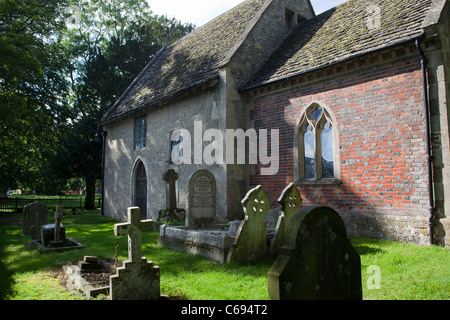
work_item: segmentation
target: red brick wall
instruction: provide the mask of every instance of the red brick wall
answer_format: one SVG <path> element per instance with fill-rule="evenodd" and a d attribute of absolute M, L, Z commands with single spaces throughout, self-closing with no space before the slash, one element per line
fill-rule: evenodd
<path fill-rule="evenodd" d="M 304 205 L 327 205 L 344 214 L 350 214 L 349 219 L 355 219 L 355 215 L 378 215 L 428 217 L 428 202 L 425 125 L 423 112 L 422 79 L 419 60 L 413 57 L 406 58 L 343 75 L 258 98 L 254 102 L 254 108 L 250 113 L 250 120 L 254 121 L 255 129 L 280 129 L 280 170 L 276 176 L 261 176 L 257 166 L 255 174 L 250 177 L 250 184 L 254 186 L 260 184 L 267 190 L 275 208 L 277 198 L 287 184 L 294 181 L 294 134 L 296 122 L 302 110 L 314 101 L 319 101 L 328 106 L 336 116 L 340 139 L 340 159 L 341 185 L 319 186 L 299 186 Z"/>

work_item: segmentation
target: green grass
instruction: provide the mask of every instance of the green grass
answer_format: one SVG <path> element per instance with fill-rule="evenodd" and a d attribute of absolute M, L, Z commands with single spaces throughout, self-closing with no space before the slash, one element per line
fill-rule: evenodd
<path fill-rule="evenodd" d="M 30 248 L 30 237 L 22 235 L 22 230 L 20 226 L 3 223 L 2 217 L 21 219 L 22 214 L 0 214 L 0 299 L 17 300 L 67 300 L 86 299 L 81 293 L 67 291 L 55 276 L 63 264 L 75 263 L 88 254 L 110 259 L 114 256 L 116 244 L 119 244 L 118 251 L 119 258 L 124 261 L 127 257 L 127 237 L 115 237 L 113 232 L 115 220 L 99 216 L 98 211 L 82 212 L 76 215 L 71 215 L 68 210 L 62 221 L 66 228 L 67 237 L 73 238 L 87 245 L 85 249 L 61 253 L 41 254 L 36 250 Z M 357 238 L 351 241 L 361 257 L 363 296 L 364 300 L 414 300 L 450 300 L 450 250 L 439 247 L 422 247 L 410 244 Z M 161 292 L 174 298 L 197 300 L 265 300 L 269 299 L 267 288 L 267 274 L 274 260 L 270 259 L 257 264 L 240 265 L 236 264 L 218 264 L 184 252 L 176 252 L 157 246 L 158 230 L 142 234 L 143 254 L 161 268 Z M 374 274 L 368 272 L 369 266 L 377 266 L 380 271 L 380 289 L 368 289 L 368 283 Z M 49 223 L 54 221 L 49 216 Z"/>

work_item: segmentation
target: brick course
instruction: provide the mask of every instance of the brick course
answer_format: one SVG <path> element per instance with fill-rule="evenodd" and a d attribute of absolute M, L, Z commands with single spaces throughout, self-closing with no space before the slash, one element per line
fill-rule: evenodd
<path fill-rule="evenodd" d="M 423 110 L 422 81 L 420 63 L 417 57 L 410 57 L 340 75 L 314 83 L 267 95 L 254 99 L 254 109 L 250 111 L 250 118 L 253 122 L 255 129 L 280 129 L 280 170 L 276 176 L 259 176 L 259 169 L 256 165 L 255 174 L 250 176 L 250 185 L 263 185 L 271 197 L 272 206 L 276 206 L 276 201 L 283 188 L 289 183 L 295 181 L 294 172 L 294 134 L 297 120 L 302 110 L 313 102 L 318 100 L 328 106 L 336 116 L 340 139 L 340 176 L 341 184 L 331 185 L 298 185 L 305 205 L 326 205 L 335 209 L 344 216 L 349 229 L 358 235 L 410 240 L 413 233 L 416 242 L 426 242 L 428 207 L 428 187 L 426 153 L 426 140 Z M 385 228 L 375 227 L 374 224 L 393 224 Z M 412 227 L 416 232 L 411 232 Z"/>

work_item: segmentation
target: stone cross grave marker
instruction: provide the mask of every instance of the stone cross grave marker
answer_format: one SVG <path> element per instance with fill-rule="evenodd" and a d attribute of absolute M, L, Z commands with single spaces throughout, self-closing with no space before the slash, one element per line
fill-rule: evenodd
<path fill-rule="evenodd" d="M 164 173 L 163 174 L 163 179 L 166 183 L 166 209 L 176 209 L 177 207 L 176 190 L 176 182 L 178 178 L 178 175 L 176 171 L 172 169 L 171 169 Z"/>
<path fill-rule="evenodd" d="M 285 242 L 280 249 L 280 253 L 268 274 L 268 287 L 269 295 L 272 300 L 362 300 L 361 273 L 361 267 L 360 258 L 348 239 L 344 223 L 338 213 L 329 207 L 308 207 L 300 210 L 291 220 L 289 230 Z"/>
<path fill-rule="evenodd" d="M 188 222 L 188 226 L 194 228 L 205 228 L 214 225 L 216 213 L 216 182 L 213 174 L 206 170 L 199 170 L 193 174 L 190 180 L 189 189 L 189 203 Z"/>
<path fill-rule="evenodd" d="M 264 222 L 264 219 L 270 209 L 270 199 L 267 193 L 261 186 L 257 186 L 257 187 L 249 191 L 241 203 L 243 207 L 245 215 L 245 219 L 241 223 L 237 232 L 235 240 L 228 261 L 235 261 L 239 263 L 255 262 L 266 258 L 268 251 L 266 237 L 266 226 Z"/>
<path fill-rule="evenodd" d="M 41 233 L 42 245 L 45 247 L 50 245 L 56 247 L 64 245 L 66 238 L 65 231 L 65 227 L 61 224 L 61 220 L 63 215 L 63 213 L 59 211 L 61 207 L 57 206 L 54 215 L 55 220 L 54 224 L 44 225 L 41 228 Z"/>
<path fill-rule="evenodd" d="M 160 295 L 160 272 L 158 266 L 153 266 L 153 262 L 147 262 L 146 258 L 141 256 L 141 232 L 144 232 L 153 230 L 153 220 L 145 220 L 141 221 L 140 216 L 140 209 L 137 207 L 130 207 L 127 212 L 128 222 L 114 225 L 114 232 L 115 236 L 128 236 L 128 259 L 124 262 L 122 267 L 118 268 L 115 275 L 110 276 L 110 296 L 111 300 L 147 299 L 159 299 Z"/>
<path fill-rule="evenodd" d="M 272 239 L 270 249 L 270 254 L 274 256 L 274 257 L 278 256 L 280 247 L 284 242 L 287 234 L 290 223 L 291 218 L 296 214 L 302 201 L 298 188 L 292 183 L 285 188 L 278 199 L 278 203 L 281 209 L 281 212 L 277 223 L 275 237 Z"/>
<path fill-rule="evenodd" d="M 23 230 L 23 234 L 31 236 L 32 240 L 36 240 L 40 239 L 40 234 L 41 226 L 47 224 L 47 207 L 41 203 L 35 202 L 31 203 L 24 207 Z"/>
<path fill-rule="evenodd" d="M 145 220 L 141 221 L 140 214 L 140 209 L 137 207 L 130 207 L 127 212 L 128 222 L 114 225 L 114 232 L 115 236 L 128 236 L 128 260 L 132 262 L 139 262 L 141 258 L 141 232 L 145 232 L 153 230 L 153 220 Z"/>
<path fill-rule="evenodd" d="M 61 221 L 63 214 L 63 213 L 58 211 L 59 206 L 58 208 L 57 206 L 57 210 L 54 214 L 55 221 L 54 234 L 54 240 L 50 242 L 51 244 L 56 245 L 56 246 L 61 244 L 63 241 L 63 239 L 61 239 L 60 229 L 61 227 Z"/>

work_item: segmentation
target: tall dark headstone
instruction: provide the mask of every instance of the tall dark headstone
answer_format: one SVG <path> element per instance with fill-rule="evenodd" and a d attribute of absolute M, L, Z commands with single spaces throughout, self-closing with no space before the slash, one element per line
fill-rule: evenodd
<path fill-rule="evenodd" d="M 344 223 L 338 213 L 329 207 L 308 207 L 301 210 L 291 219 L 288 236 L 280 249 L 280 253 L 268 275 L 268 285 L 269 295 L 272 300 L 358 300 L 362 299 L 361 274 L 361 267 L 360 258 L 348 239 Z"/>
<path fill-rule="evenodd" d="M 30 235 L 34 239 L 40 239 L 40 230 L 41 226 L 46 224 L 47 220 L 47 207 L 41 203 L 35 202 L 24 207 L 23 228 L 23 235 Z"/>

